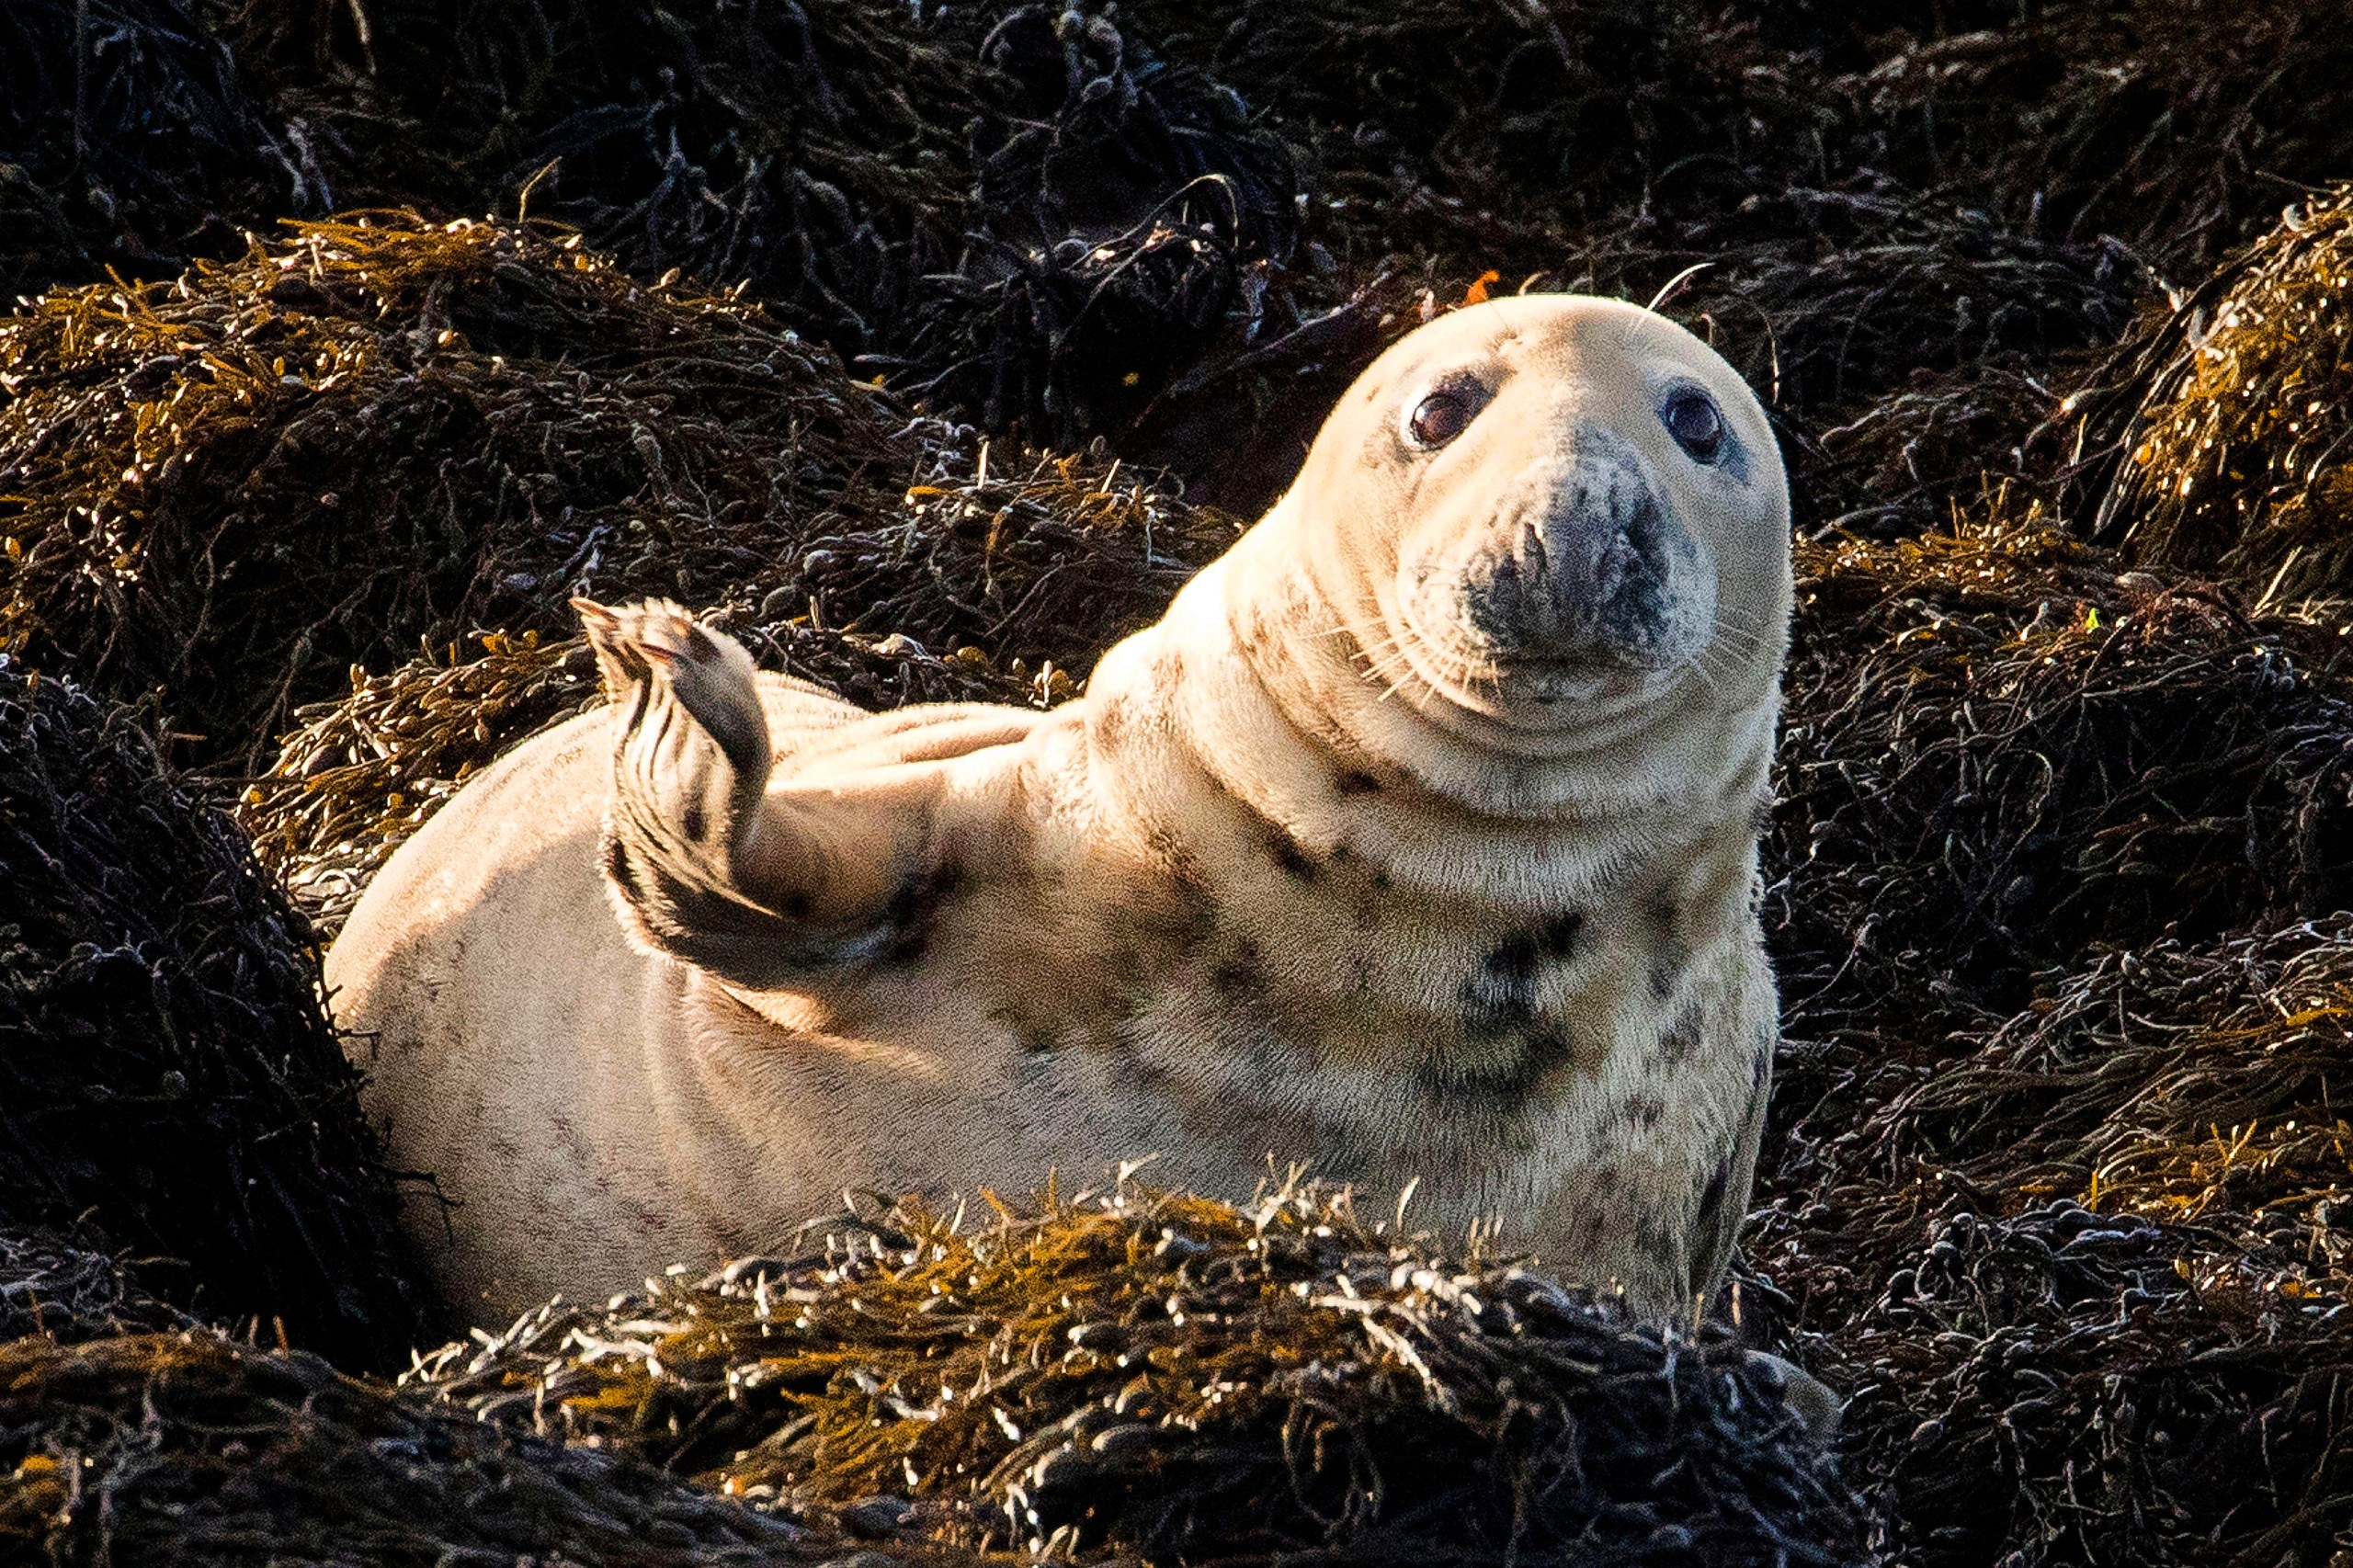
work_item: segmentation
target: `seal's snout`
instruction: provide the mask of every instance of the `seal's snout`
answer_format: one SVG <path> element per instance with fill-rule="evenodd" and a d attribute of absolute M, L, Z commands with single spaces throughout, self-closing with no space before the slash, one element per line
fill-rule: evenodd
<path fill-rule="evenodd" d="M 1540 670 L 1574 666 L 1592 670 L 1656 671 L 1670 668 L 1696 650 L 1714 619 L 1713 574 L 1699 545 L 1638 464 L 1612 453 L 1581 454 L 1554 468 L 1526 476 L 1527 483 L 1501 510 L 1500 528 L 1464 574 L 1464 618 L 1500 667 Z"/>

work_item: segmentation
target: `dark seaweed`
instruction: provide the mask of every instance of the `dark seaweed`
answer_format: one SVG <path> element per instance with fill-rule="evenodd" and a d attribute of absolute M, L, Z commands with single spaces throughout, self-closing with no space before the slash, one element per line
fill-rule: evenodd
<path fill-rule="evenodd" d="M 0 1228 L 49 1227 L 148 1256 L 142 1283 L 178 1305 L 225 1319 L 277 1320 L 299 1342 L 364 1365 L 397 1364 L 426 1324 L 393 1230 L 393 1191 L 355 1102 L 358 1083 L 326 1022 L 308 926 L 256 865 L 241 831 L 165 768 L 133 715 L 0 659 Z"/>

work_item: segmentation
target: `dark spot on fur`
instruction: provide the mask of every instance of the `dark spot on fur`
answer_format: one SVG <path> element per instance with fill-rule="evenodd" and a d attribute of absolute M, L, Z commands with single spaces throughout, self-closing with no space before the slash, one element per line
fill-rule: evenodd
<path fill-rule="evenodd" d="M 1160 951 L 1190 952 L 1211 938 L 1217 927 L 1218 903 L 1199 862 L 1185 842 L 1161 824 L 1148 828 L 1145 838 L 1151 873 L 1137 878 L 1131 897 L 1120 902 L 1115 922 L 1132 931 L 1137 940 Z"/>
<path fill-rule="evenodd" d="M 1491 949 L 1457 993 L 1461 1025 L 1466 1039 L 1482 1045 L 1518 1044 L 1517 1057 L 1506 1064 L 1435 1063 L 1424 1076 L 1433 1090 L 1472 1089 L 1499 1096 L 1524 1096 L 1534 1092 L 1546 1077 L 1575 1061 L 1574 1042 L 1556 1025 L 1547 1022 L 1538 1001 L 1545 966 L 1565 960 L 1574 952 L 1584 918 L 1579 912 L 1568 912 L 1531 928 L 1507 934 Z"/>
<path fill-rule="evenodd" d="M 1672 898 L 1663 891 L 1643 901 L 1642 915 L 1650 927 L 1653 949 L 1646 971 L 1653 999 L 1663 1002 L 1673 996 L 1688 959 L 1688 950 L 1678 936 L 1679 910 Z"/>
<path fill-rule="evenodd" d="M 1313 881 L 1320 868 L 1285 825 L 1268 816 L 1246 798 L 1237 793 L 1212 770 L 1203 767 L 1199 775 L 1204 782 L 1230 803 L 1235 811 L 1254 824 L 1268 854 L 1284 871 L 1303 881 Z"/>
<path fill-rule="evenodd" d="M 1655 1128 L 1665 1114 L 1665 1102 L 1655 1095 L 1643 1095 L 1630 1101 L 1624 1108 L 1622 1115 L 1627 1125 L 1638 1131 L 1647 1131 Z"/>
<path fill-rule="evenodd" d="M 1370 874 L 1370 882 L 1375 891 L 1387 892 L 1392 887 L 1392 880 L 1385 870 L 1376 869 Z"/>
<path fill-rule="evenodd" d="M 892 935 L 883 960 L 894 964 L 911 964 L 918 960 L 927 949 L 939 910 L 953 894 L 961 879 L 961 869 L 949 862 L 904 879 L 894 891 L 885 910 L 885 926 Z"/>
<path fill-rule="evenodd" d="M 1253 1001 L 1263 996 L 1266 984 L 1256 943 L 1245 939 L 1238 942 L 1233 952 L 1218 963 L 1211 974 L 1211 983 L 1219 994 L 1230 1001 L 1239 1003 Z"/>
<path fill-rule="evenodd" d="M 1123 704 L 1107 703 L 1089 710 L 1088 724 L 1096 746 L 1106 752 L 1116 751 L 1121 746 L 1128 720 L 1127 709 Z"/>
<path fill-rule="evenodd" d="M 1210 895 L 1210 883 L 1191 848 L 1174 832 L 1164 825 L 1154 825 L 1147 834 L 1147 847 L 1158 868 L 1183 892 L 1207 899 Z"/>
<path fill-rule="evenodd" d="M 1302 881 L 1313 881 L 1320 869 L 1299 843 L 1285 830 L 1276 827 L 1269 835 L 1268 851 L 1275 861 L 1284 871 Z"/>
<path fill-rule="evenodd" d="M 1018 1049 L 1026 1056 L 1036 1056 L 1047 1054 L 1061 1049 L 1063 1043 L 1062 1040 L 1049 1032 L 1041 1030 L 1023 1030 L 1018 1037 Z"/>
<path fill-rule="evenodd" d="M 1339 773 L 1334 780 L 1334 787 L 1337 794 L 1345 797 L 1367 795 L 1379 792 L 1381 786 L 1378 780 L 1361 770 L 1349 769 Z"/>
<path fill-rule="evenodd" d="M 1531 1030 L 1520 1037 L 1518 1053 L 1509 1062 L 1471 1064 L 1441 1056 L 1425 1063 L 1419 1076 L 1424 1090 L 1435 1097 L 1469 1094 L 1502 1102 L 1526 1101 L 1548 1077 L 1575 1060 L 1574 1042 L 1563 1031 L 1547 1028 Z"/>
<path fill-rule="evenodd" d="M 786 894 L 781 903 L 782 913 L 796 920 L 808 918 L 812 906 L 809 895 L 805 892 L 795 891 Z"/>
<path fill-rule="evenodd" d="M 1536 990 L 1538 950 L 1533 939 L 1523 933 L 1506 938 L 1486 955 L 1479 970 L 1465 981 L 1459 994 L 1464 1032 L 1475 1040 L 1495 1040 L 1532 1025 L 1537 1020 Z"/>
<path fill-rule="evenodd" d="M 1185 664 L 1181 650 L 1172 645 L 1164 647 L 1150 667 L 1147 678 L 1152 688 L 1163 694 L 1175 694 L 1183 684 L 1185 677 Z"/>
<path fill-rule="evenodd" d="M 1474 1039 L 1493 1039 L 1533 1024 L 1538 1017 L 1538 983 L 1544 963 L 1563 961 L 1572 955 L 1583 921 L 1582 913 L 1572 912 L 1556 917 L 1535 928 L 1506 935 L 1485 956 L 1479 970 L 1464 983 L 1461 997 L 1466 1029 Z"/>
<path fill-rule="evenodd" d="M 1655 1259 L 1661 1275 L 1673 1278 L 1686 1276 L 1688 1255 L 1688 1234 L 1671 1230 L 1657 1215 L 1644 1214 L 1637 1219 L 1634 1230 L 1634 1240 L 1637 1250 Z"/>
<path fill-rule="evenodd" d="M 703 841 L 707 825 L 706 816 L 700 802 L 688 802 L 683 813 L 682 825 L 689 842 L 699 844 Z"/>
<path fill-rule="evenodd" d="M 1659 1060 L 1671 1068 L 1688 1065 L 1697 1055 L 1701 1039 L 1701 1020 L 1699 1007 L 1693 1006 L 1686 1009 L 1662 1034 L 1659 1045 Z"/>

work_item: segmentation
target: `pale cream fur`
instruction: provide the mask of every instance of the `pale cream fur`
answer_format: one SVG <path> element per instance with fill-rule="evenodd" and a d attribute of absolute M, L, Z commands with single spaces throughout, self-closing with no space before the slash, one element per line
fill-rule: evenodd
<path fill-rule="evenodd" d="M 666 606 L 585 609 L 617 701 L 524 745 L 469 785 L 383 869 L 328 959 L 328 979 L 403 1168 L 434 1172 L 455 1210 L 419 1206 L 417 1228 L 455 1304 L 487 1320 L 560 1292 L 597 1298 L 663 1267 L 762 1248 L 852 1188 L 949 1192 L 1094 1179 L 1118 1159 L 1154 1153 L 1158 1181 L 1244 1196 L 1272 1155 L 1387 1195 L 1419 1178 L 1414 1219 L 1447 1230 L 1487 1215 L 1563 1276 L 1624 1289 L 1637 1311 L 1680 1313 L 1717 1284 L 1747 1194 L 1776 1031 L 1776 1001 L 1754 911 L 1756 817 L 1765 796 L 1790 592 L 1784 478 L 1765 414 L 1732 369 L 1689 334 L 1631 305 L 1542 296 L 1456 312 L 1392 347 L 1334 411 L 1290 493 L 1151 627 L 1107 653 L 1081 699 L 1050 713 L 954 706 L 870 715 L 772 675 Z M 1533 687 L 1400 608 L 1427 564 L 1597 442 L 1648 478 L 1713 567 L 1711 612 L 1674 667 Z M 1660 425 L 1659 400 L 1677 382 L 1707 389 L 1743 461 L 1694 463 Z M 1471 385 L 1478 411 L 1458 438 L 1431 453 L 1400 436 L 1417 399 L 1434 385 Z"/>

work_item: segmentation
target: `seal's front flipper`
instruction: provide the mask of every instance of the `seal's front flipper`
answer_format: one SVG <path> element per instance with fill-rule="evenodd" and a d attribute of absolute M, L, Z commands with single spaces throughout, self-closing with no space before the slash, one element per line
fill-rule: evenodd
<path fill-rule="evenodd" d="M 769 789 L 774 750 L 751 659 L 733 639 L 697 622 L 676 605 L 657 599 L 618 608 L 574 599 L 597 658 L 608 695 L 621 710 L 614 753 L 613 790 L 602 842 L 602 869 L 626 926 L 642 943 L 755 990 L 778 987 L 888 952 L 898 939 L 906 887 L 926 887 L 935 877 L 932 841 L 936 782 L 905 771 L 881 789 Z"/>

